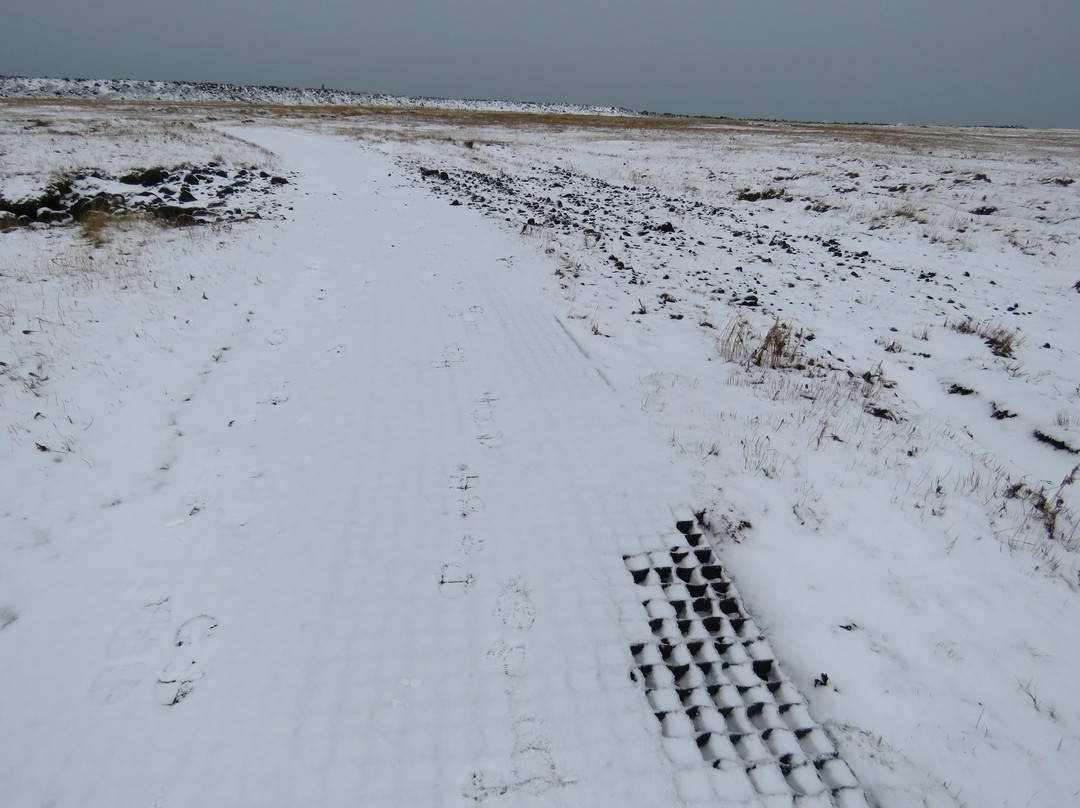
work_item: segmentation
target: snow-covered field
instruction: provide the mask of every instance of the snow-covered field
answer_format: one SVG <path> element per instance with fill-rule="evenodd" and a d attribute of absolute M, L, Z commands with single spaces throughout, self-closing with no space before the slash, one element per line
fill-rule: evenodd
<path fill-rule="evenodd" d="M 0 109 L 0 416 L 7 435 L 0 471 L 0 796 L 3 806 L 675 805 L 1068 806 L 1080 802 L 1080 341 L 1080 132 L 824 126 L 460 111 L 7 101 Z"/>
<path fill-rule="evenodd" d="M 638 115 L 634 111 L 608 107 L 592 107 L 565 103 L 511 102 L 494 100 L 409 97 L 318 88 L 299 89 L 276 86 L 249 86 L 212 83 L 118 79 L 88 79 L 0 76 L 0 98 L 29 99 L 79 99 L 95 101 L 158 101 L 234 103 L 295 106 L 340 106 L 344 105 L 420 109 L 491 111 L 602 115 Z"/>

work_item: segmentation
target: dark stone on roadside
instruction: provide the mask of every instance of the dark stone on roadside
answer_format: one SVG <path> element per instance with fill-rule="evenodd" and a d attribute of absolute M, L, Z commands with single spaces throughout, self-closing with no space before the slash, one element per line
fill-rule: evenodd
<path fill-rule="evenodd" d="M 111 195 L 103 192 L 94 196 L 76 199 L 68 208 L 68 212 L 75 220 L 82 221 L 92 213 L 102 213 L 115 212 L 125 208 L 125 199 L 119 195 Z"/>
<path fill-rule="evenodd" d="M 178 201 L 182 203 L 192 202 L 197 201 L 196 197 L 191 193 L 187 186 L 181 188 L 178 198 Z"/>
<path fill-rule="evenodd" d="M 171 173 L 168 169 L 161 167 L 156 167 L 143 171 L 139 176 L 139 184 L 146 186 L 153 186 L 158 185 L 166 181 Z"/>
<path fill-rule="evenodd" d="M 992 410 L 991 417 L 996 420 L 1003 420 L 1016 418 L 1018 414 L 1005 408 L 999 408 L 997 404 L 992 402 L 991 404 Z"/>
<path fill-rule="evenodd" d="M 164 220 L 176 225 L 193 225 L 199 223 L 199 218 L 208 214 L 205 210 L 196 208 L 184 208 L 177 205 L 163 205 L 152 210 L 153 217 Z"/>
<path fill-rule="evenodd" d="M 36 212 L 34 219 L 39 222 L 46 223 L 57 223 L 69 220 L 71 217 L 69 213 L 65 211 L 58 211 L 43 207 Z"/>

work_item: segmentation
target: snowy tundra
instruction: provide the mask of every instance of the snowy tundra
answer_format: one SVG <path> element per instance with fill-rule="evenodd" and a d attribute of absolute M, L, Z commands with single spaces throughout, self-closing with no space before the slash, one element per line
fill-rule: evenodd
<path fill-rule="evenodd" d="M 1066 806 L 1080 803 L 1080 193 L 1080 132 L 806 125 L 523 112 L 158 102 L 4 100 L 0 106 L 0 491 L 0 803 L 6 806 L 848 806 Z"/>

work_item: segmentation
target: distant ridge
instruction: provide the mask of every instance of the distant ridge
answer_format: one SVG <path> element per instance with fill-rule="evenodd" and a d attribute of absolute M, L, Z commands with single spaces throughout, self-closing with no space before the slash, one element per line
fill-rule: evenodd
<path fill-rule="evenodd" d="M 304 89 L 273 86 L 243 86 L 226 84 L 116 79 L 43 78 L 0 76 L 0 98 L 44 98 L 149 101 L 211 101 L 284 105 L 289 106 L 363 106 L 529 112 L 613 116 L 643 116 L 641 112 L 613 107 L 600 107 L 563 103 L 545 103 L 413 97 L 343 91 L 322 88 Z"/>

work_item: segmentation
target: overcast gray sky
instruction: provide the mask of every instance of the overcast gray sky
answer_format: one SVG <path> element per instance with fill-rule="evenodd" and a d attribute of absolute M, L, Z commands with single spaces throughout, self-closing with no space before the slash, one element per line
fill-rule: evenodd
<path fill-rule="evenodd" d="M 668 0 L 455 0 L 405 0 L 376 3 L 347 0 L 8 0 L 0 17 L 0 74 L 62 77 L 163 79 L 315 87 L 411 95 L 573 102 L 677 113 L 800 120 L 1013 125 L 1080 128 L 1080 0 Z"/>

